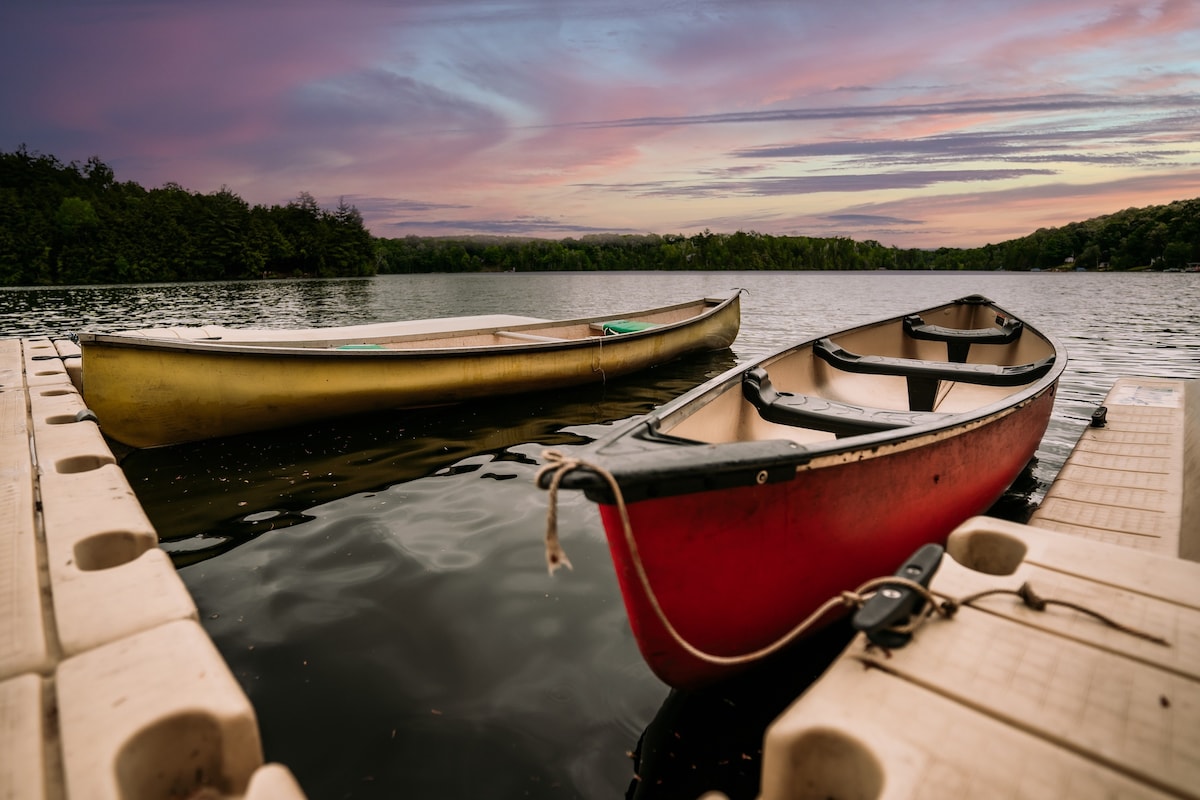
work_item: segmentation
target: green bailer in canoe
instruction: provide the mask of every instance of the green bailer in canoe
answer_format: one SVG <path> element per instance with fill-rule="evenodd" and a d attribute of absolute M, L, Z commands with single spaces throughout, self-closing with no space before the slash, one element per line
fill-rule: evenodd
<path fill-rule="evenodd" d="M 84 399 L 109 438 L 133 447 L 151 447 L 283 427 L 332 417 L 398 408 L 426 407 L 597 382 L 665 363 L 691 353 L 730 347 L 740 328 L 739 291 L 722 298 L 706 298 L 646 310 L 559 321 L 507 315 L 446 318 L 330 328 L 276 330 L 211 327 L 152 329 L 110 334 L 80 334 Z"/>

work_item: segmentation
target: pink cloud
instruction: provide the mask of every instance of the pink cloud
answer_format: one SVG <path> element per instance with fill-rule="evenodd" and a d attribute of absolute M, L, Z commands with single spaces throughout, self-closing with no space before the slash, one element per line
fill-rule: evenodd
<path fill-rule="evenodd" d="M 863 190 L 820 200 L 854 209 L 864 193 L 889 202 L 940 202 L 936 168 L 983 176 L 1021 175 L 1022 186 L 1096 183 L 1095 165 L 1110 165 L 1115 179 L 1176 159 L 1184 173 L 1197 163 L 1193 130 L 1182 123 L 1200 92 L 1196 71 L 1183 55 L 1195 51 L 1200 5 L 1186 0 L 1105 6 L 1086 0 L 1012 0 L 959 4 L 700 2 L 681 5 L 456 1 L 444 3 L 153 3 L 125 0 L 62 10 L 0 11 L 0 67 L 27 77 L 0 87 L 0 148 L 21 143 L 71 160 L 97 154 L 115 166 L 119 178 L 154 186 L 169 180 L 203 192 L 227 185 L 254 203 L 286 202 L 302 189 L 333 202 L 341 195 L 369 198 L 381 221 L 430 219 L 441 224 L 536 220 L 537 229 L 574 224 L 581 230 L 639 225 L 674 230 L 694 220 L 785 220 L 817 204 L 804 187 L 852 186 Z M 1015 195 L 997 194 L 980 185 L 992 221 L 1007 219 L 1004 202 L 1022 225 L 1036 214 Z M 751 186 L 757 176 L 795 193 L 749 205 L 731 185 Z M 704 198 L 624 187 L 711 186 Z M 896 226 L 906 241 L 942 228 L 922 223 Z M 946 207 L 944 218 L 976 231 L 970 213 Z M 830 149 L 785 155 L 789 147 L 825 144 Z M 1029 132 L 1078 133 L 1067 143 Z M 858 152 L 839 152 L 838 142 L 864 143 Z M 900 208 L 884 218 L 923 220 Z M 774 158 L 737 155 L 777 147 Z M 1044 214 L 1055 210 L 1026 199 Z"/>
<path fill-rule="evenodd" d="M 1083 185 L 1060 181 L 1037 185 L 960 194 L 925 194 L 892 201 L 864 203 L 832 210 L 830 214 L 857 214 L 919 221 L 916 225 L 888 226 L 881 229 L 859 226 L 841 229 L 842 234 L 863 238 L 874 238 L 903 247 L 928 247 L 947 246 L 976 247 L 1020 237 L 1044 227 L 1055 227 L 1112 213 L 1126 208 L 1166 204 L 1175 200 L 1200 196 L 1200 169 L 1190 171 L 1121 178 L 1110 181 Z M 810 231 L 829 227 L 818 220 L 809 220 Z"/>

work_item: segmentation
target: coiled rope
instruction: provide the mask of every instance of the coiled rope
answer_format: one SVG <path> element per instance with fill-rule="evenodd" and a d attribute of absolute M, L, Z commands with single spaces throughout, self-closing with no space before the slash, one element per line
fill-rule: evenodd
<path fill-rule="evenodd" d="M 640 556 L 621 489 L 612 473 L 603 467 L 550 448 L 542 453 L 545 464 L 536 472 L 535 481 L 540 486 L 542 476 L 550 473 L 545 552 L 548 571 L 551 576 L 562 566 L 573 569 L 558 536 L 557 493 L 562 479 L 568 472 L 586 468 L 603 478 L 613 494 L 632 563 L 642 588 L 658 620 L 676 644 L 693 657 L 713 665 L 732 666 L 752 663 L 778 652 L 806 633 L 829 613 L 838 608 L 859 608 L 873 596 L 875 590 L 884 586 L 903 586 L 919 594 L 925 601 L 922 612 L 912 617 L 909 622 L 891 629 L 899 633 L 912 633 L 934 615 L 952 618 L 958 609 L 985 597 L 997 594 L 1011 594 L 1021 598 L 1025 605 L 1033 610 L 1044 611 L 1048 605 L 1060 605 L 1089 615 L 1114 629 L 1169 647 L 1165 639 L 1121 624 L 1104 615 L 1074 603 L 1040 598 L 1026 582 L 1018 589 L 991 589 L 960 599 L 932 590 L 913 580 L 894 575 L 874 578 L 862 584 L 853 591 L 845 591 L 828 600 L 776 641 L 754 651 L 734 656 L 724 656 L 707 652 L 694 645 L 681 635 L 665 614 L 651 585 Z"/>

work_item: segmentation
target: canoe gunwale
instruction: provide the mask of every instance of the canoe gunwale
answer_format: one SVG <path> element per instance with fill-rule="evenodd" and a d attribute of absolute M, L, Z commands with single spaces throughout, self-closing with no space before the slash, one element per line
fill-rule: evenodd
<path fill-rule="evenodd" d="M 723 297 L 706 297 L 654 308 L 577 318 L 444 331 L 428 334 L 415 333 L 397 336 L 345 337 L 302 345 L 219 341 L 208 339 L 180 339 L 154 338 L 116 333 L 82 333 L 77 335 L 81 347 L 95 346 L 133 349 L 267 357 L 274 359 L 383 359 L 486 357 L 493 354 L 532 353 L 594 347 L 653 338 L 698 324 L 717 316 L 740 298 L 742 290 L 738 289 Z M 517 338 L 501 344 L 437 347 L 403 348 L 404 341 L 428 341 L 443 338 L 511 333 L 526 334 L 551 327 L 584 326 L 621 319 L 669 312 L 692 306 L 702 306 L 695 315 L 675 322 L 658 324 L 651 328 L 608 336 L 598 335 L 572 339 L 565 338 L 546 341 L 536 341 Z M 394 343 L 395 348 L 351 350 L 336 349 L 339 344 L 374 343 Z"/>
<path fill-rule="evenodd" d="M 580 456 L 584 460 L 602 467 L 616 478 L 626 502 L 703 492 L 736 487 L 769 484 L 793 479 L 799 471 L 841 464 L 866 451 L 869 459 L 920 447 L 933 441 L 962 435 L 1017 412 L 1054 388 L 1052 383 L 1017 402 L 1001 402 L 974 412 L 946 415 L 946 420 L 847 437 L 817 444 L 804 445 L 785 439 L 768 439 L 715 445 L 660 433 L 652 421 L 640 420 L 627 438 L 638 441 L 642 449 L 624 451 L 620 455 Z M 561 478 L 562 488 L 583 490 L 590 501 L 605 504 L 616 503 L 610 487 L 602 475 L 587 469 L 570 472 Z"/>
<path fill-rule="evenodd" d="M 1054 354 L 1042 360 L 1037 379 L 994 402 L 965 411 L 925 417 L 914 425 L 847 436 L 806 445 L 782 438 L 713 443 L 672 435 L 662 430 L 663 419 L 679 414 L 689 416 L 724 392 L 738 391 L 746 372 L 815 345 L 821 340 L 903 320 L 912 313 L 880 320 L 789 345 L 746 364 L 740 364 L 657 409 L 630 422 L 581 450 L 577 457 L 609 472 L 616 479 L 626 502 L 791 480 L 804 469 L 817 469 L 855 459 L 869 459 L 923 446 L 933 441 L 959 436 L 1026 408 L 1048 392 L 1054 393 L 1067 361 L 1061 343 L 1023 322 L 1023 335 L 1033 335 L 1046 342 Z M 561 487 L 582 490 L 591 501 L 611 505 L 616 501 L 606 479 L 593 470 L 581 469 L 563 475 Z M 986 304 L 1012 320 L 1017 317 L 990 302 Z M 924 314 L 956 304 L 951 303 L 914 313 Z"/>

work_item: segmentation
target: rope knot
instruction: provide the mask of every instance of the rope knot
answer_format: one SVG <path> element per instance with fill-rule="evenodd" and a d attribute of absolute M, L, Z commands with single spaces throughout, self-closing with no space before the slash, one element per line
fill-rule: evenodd
<path fill-rule="evenodd" d="M 860 608 L 865 602 L 865 598 L 856 592 L 848 590 L 843 590 L 838 597 L 842 605 L 848 608 Z"/>
<path fill-rule="evenodd" d="M 1026 606 L 1035 611 L 1045 611 L 1047 605 L 1047 601 L 1036 594 L 1031 585 L 1027 581 L 1020 586 L 1016 593 Z"/>

